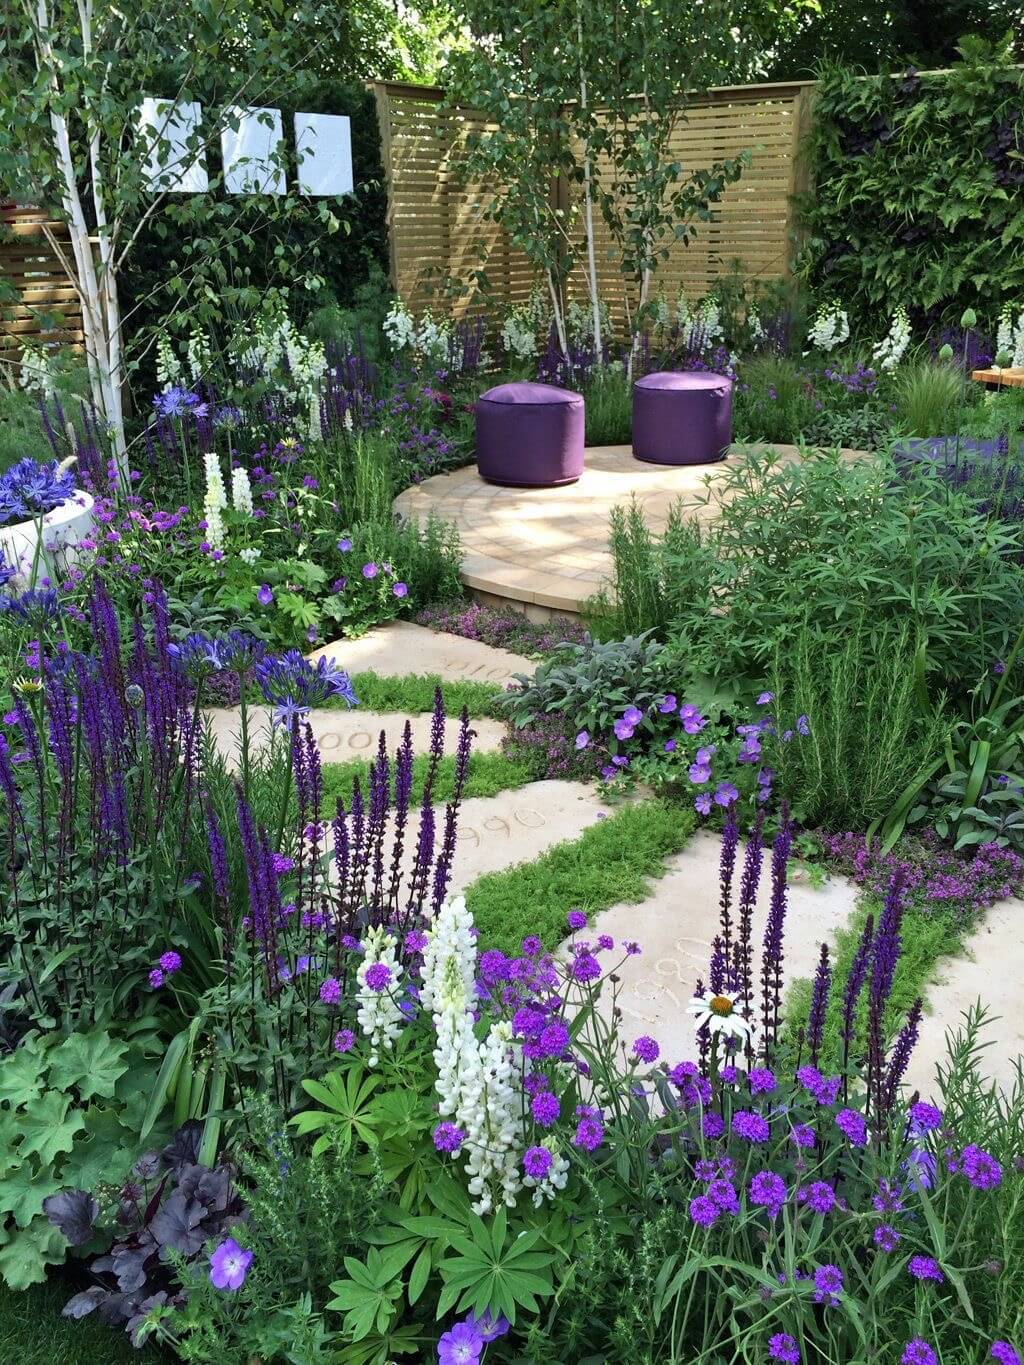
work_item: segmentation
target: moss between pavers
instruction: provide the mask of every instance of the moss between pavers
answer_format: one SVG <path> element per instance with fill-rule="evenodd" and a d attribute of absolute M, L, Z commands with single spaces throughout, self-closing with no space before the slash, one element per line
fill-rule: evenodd
<path fill-rule="evenodd" d="M 497 947 L 510 954 L 518 952 L 523 936 L 536 934 L 548 949 L 554 950 L 567 935 L 566 916 L 570 909 L 582 909 L 591 916 L 617 903 L 640 903 L 649 893 L 651 879 L 663 875 L 666 856 L 683 848 L 696 826 L 693 812 L 656 798 L 624 806 L 586 830 L 579 838 L 557 845 L 532 862 L 480 877 L 466 891 L 467 903 L 474 916 L 482 948 Z"/>
<path fill-rule="evenodd" d="M 352 686 L 361 709 L 379 712 L 402 712 L 410 715 L 431 711 L 434 704 L 435 689 L 440 686 L 448 716 L 457 716 L 465 705 L 471 717 L 504 716 L 498 701 L 504 694 L 504 688 L 497 684 L 468 680 L 446 680 L 435 674 L 392 676 L 384 676 L 371 671 L 351 674 Z"/>

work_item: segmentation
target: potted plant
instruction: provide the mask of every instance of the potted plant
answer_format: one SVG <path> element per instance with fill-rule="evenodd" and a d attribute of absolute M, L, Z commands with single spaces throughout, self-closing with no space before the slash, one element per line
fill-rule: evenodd
<path fill-rule="evenodd" d="M 32 586 L 39 576 L 46 573 L 58 553 L 65 564 L 73 556 L 78 542 L 87 535 L 92 525 L 94 500 L 90 494 L 76 487 L 70 461 L 41 463 L 28 458 L 19 461 L 0 476 L 0 557 L 14 570 L 11 586 L 22 589 Z"/>

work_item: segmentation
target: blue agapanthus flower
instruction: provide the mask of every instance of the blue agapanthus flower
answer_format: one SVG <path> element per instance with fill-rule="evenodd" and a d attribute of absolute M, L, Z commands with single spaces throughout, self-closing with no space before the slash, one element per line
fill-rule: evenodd
<path fill-rule="evenodd" d="M 344 699 L 350 707 L 358 704 L 348 674 L 332 660 L 322 656 L 313 664 L 294 649 L 279 656 L 264 659 L 256 665 L 256 678 L 265 700 L 276 708 L 275 721 L 288 725 L 310 709 L 336 697 Z"/>
<path fill-rule="evenodd" d="M 180 641 L 168 645 L 168 654 L 182 670 L 194 678 L 206 677 L 215 672 L 232 671 L 242 673 L 251 671 L 265 655 L 265 645 L 259 639 L 242 631 L 234 630 L 220 637 L 213 637 L 197 632 L 190 633 Z"/>
<path fill-rule="evenodd" d="M 0 595 L 0 610 L 7 612 L 12 616 L 35 626 L 40 626 L 54 617 L 61 611 L 57 592 L 52 589 L 31 589 L 15 597 Z"/>
<path fill-rule="evenodd" d="M 182 386 L 174 386 L 154 396 L 153 405 L 159 415 L 170 417 L 180 417 L 190 413 L 202 416 L 207 410 L 207 406 L 198 393 L 189 390 Z"/>
<path fill-rule="evenodd" d="M 0 478 L 0 525 L 29 520 L 53 510 L 68 500 L 76 490 L 74 476 L 68 471 L 63 471 L 56 460 L 42 463 L 26 458 L 15 463 Z"/>

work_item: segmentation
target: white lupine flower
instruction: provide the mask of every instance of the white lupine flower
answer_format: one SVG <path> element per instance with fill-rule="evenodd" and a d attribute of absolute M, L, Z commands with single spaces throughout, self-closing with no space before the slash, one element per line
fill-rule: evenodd
<path fill-rule="evenodd" d="M 897 368 L 908 346 L 911 338 L 910 320 L 906 309 L 901 305 L 895 310 L 887 336 L 873 348 L 872 357 L 883 371 L 891 372 Z"/>
<path fill-rule="evenodd" d="M 755 309 L 751 308 L 747 314 L 747 323 L 750 334 L 753 341 L 758 342 L 764 339 L 765 335 L 764 328 L 758 313 Z"/>
<path fill-rule="evenodd" d="M 229 505 L 218 456 L 215 452 L 209 452 L 204 457 L 206 488 L 204 500 L 204 517 L 207 523 L 206 541 L 217 550 L 223 546 L 225 534 L 222 511 Z"/>
<path fill-rule="evenodd" d="M 390 1051 L 402 1028 L 405 1018 L 399 1003 L 402 984 L 403 969 L 396 956 L 397 939 L 379 926 L 368 930 L 362 944 L 364 956 L 356 974 L 358 988 L 356 995 L 358 1023 L 363 1033 L 370 1041 L 369 1066 L 379 1065 L 381 1050 Z M 376 966 L 383 966 L 390 974 L 390 982 L 384 990 L 378 990 L 367 984 L 367 974 Z"/>
<path fill-rule="evenodd" d="M 474 1210 L 481 1215 L 492 1211 L 497 1200 L 512 1206 L 523 1184 L 520 1164 L 525 1141 L 524 1102 L 519 1081 L 522 1068 L 522 1052 L 507 1021 L 494 1022 L 483 1041 L 477 1039 L 474 1029 L 476 946 L 472 934 L 472 919 L 462 898 L 456 898 L 441 907 L 423 955 L 420 1001 L 432 1014 L 436 1032 L 435 1059 L 440 1117 L 451 1117 L 466 1135 L 462 1150 Z"/>
<path fill-rule="evenodd" d="M 237 467 L 232 470 L 232 504 L 235 510 L 251 516 L 253 510 L 253 502 L 252 491 L 248 471 L 242 467 Z"/>
<path fill-rule="evenodd" d="M 252 566 L 260 556 L 260 549 L 254 548 L 246 548 L 239 551 L 239 557 L 245 564 Z"/>
<path fill-rule="evenodd" d="M 850 331 L 847 313 L 836 302 L 820 305 L 809 332 L 809 341 L 813 347 L 828 352 L 849 339 Z"/>
<path fill-rule="evenodd" d="M 156 376 L 163 392 L 169 390 L 181 376 L 182 370 L 181 363 L 171 347 L 170 341 L 165 333 L 161 333 L 157 340 L 156 353 Z"/>

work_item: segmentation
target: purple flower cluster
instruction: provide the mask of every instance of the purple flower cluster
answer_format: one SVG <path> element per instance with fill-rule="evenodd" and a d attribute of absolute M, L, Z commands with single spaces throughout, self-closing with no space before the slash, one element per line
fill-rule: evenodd
<path fill-rule="evenodd" d="M 75 490 L 75 479 L 71 473 L 60 469 L 56 460 L 43 463 L 25 457 L 14 464 L 0 476 L 0 526 L 33 519 L 52 511 L 70 499 Z"/>

